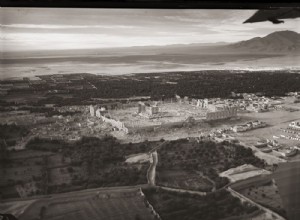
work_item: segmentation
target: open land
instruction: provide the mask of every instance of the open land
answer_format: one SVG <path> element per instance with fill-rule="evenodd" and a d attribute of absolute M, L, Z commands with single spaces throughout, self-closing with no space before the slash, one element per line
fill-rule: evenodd
<path fill-rule="evenodd" d="M 246 164 L 245 164 L 238 167 L 232 168 L 220 173 L 220 176 L 225 177 L 227 177 L 230 181 L 231 182 L 235 182 L 240 180 L 247 179 L 254 176 L 262 175 L 266 175 L 271 173 L 272 172 L 262 169 L 260 169 L 252 165 Z"/>

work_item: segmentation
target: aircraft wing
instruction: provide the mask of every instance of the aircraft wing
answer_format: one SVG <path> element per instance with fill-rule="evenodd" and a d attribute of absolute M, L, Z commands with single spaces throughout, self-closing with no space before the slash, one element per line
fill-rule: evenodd
<path fill-rule="evenodd" d="M 284 22 L 278 19 L 291 19 L 300 17 L 300 8 L 282 8 L 280 9 L 262 10 L 258 10 L 257 12 L 244 22 L 245 23 L 252 23 L 259 22 L 270 21 L 276 24 L 278 23 L 282 23 Z"/>

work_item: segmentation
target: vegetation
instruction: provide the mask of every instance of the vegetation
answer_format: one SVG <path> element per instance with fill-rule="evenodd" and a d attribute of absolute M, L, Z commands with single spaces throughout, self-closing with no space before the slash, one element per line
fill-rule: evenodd
<path fill-rule="evenodd" d="M 239 199 L 232 196 L 229 192 L 224 189 L 204 196 L 195 195 L 187 193 L 172 192 L 161 189 L 151 188 L 143 189 L 144 194 L 149 202 L 154 208 L 163 220 L 183 220 L 181 219 L 194 220 L 198 219 L 205 220 L 213 220 L 224 219 L 228 217 L 239 216 L 241 217 L 254 212 L 258 210 L 258 208 L 247 203 L 242 204 Z"/>
<path fill-rule="evenodd" d="M 257 93 L 269 96 L 283 96 L 286 92 L 300 91 L 300 79 L 299 74 L 282 71 L 266 71 L 244 72 L 224 70 L 208 70 L 204 71 L 183 72 L 155 73 L 142 73 L 133 75 L 111 76 L 100 76 L 89 74 L 80 74 L 83 78 L 77 81 L 72 81 L 73 74 L 63 76 L 63 82 L 58 83 L 53 85 L 53 81 L 50 76 L 40 76 L 44 81 L 42 84 L 30 85 L 30 88 L 19 90 L 13 89 L 9 91 L 9 95 L 17 96 L 21 96 L 25 93 L 32 94 L 39 94 L 44 99 L 35 100 L 37 105 L 41 105 L 49 103 L 60 105 L 70 105 L 89 104 L 96 103 L 90 98 L 129 98 L 137 95 L 142 96 L 150 96 L 155 100 L 174 97 L 174 94 L 196 98 L 211 98 L 215 97 L 226 98 L 230 97 L 231 92 L 242 93 Z M 0 106 L 6 106 L 9 104 L 0 100 Z M 81 89 L 72 89 L 79 85 Z M 9 81 L 4 81 L 1 83 L 9 83 Z M 57 92 L 48 92 L 54 90 Z M 166 82 L 173 82 L 171 84 Z M 91 84 L 97 88 L 92 87 Z"/>
<path fill-rule="evenodd" d="M 4 139 L 0 139 L 0 162 L 1 166 L 8 162 L 9 150 L 8 152 L 6 141 Z"/>
<path fill-rule="evenodd" d="M 0 124 L 0 140 L 2 139 L 6 144 L 8 146 L 12 146 L 16 144 L 16 141 L 20 138 L 24 137 L 30 132 L 24 126 L 20 126 L 15 124 L 7 125 L 9 124 Z"/>
<path fill-rule="evenodd" d="M 254 156 L 252 150 L 230 142 L 225 141 L 221 143 L 217 143 L 210 141 L 190 142 L 185 139 L 172 141 L 164 145 L 158 150 L 159 162 L 157 166 L 157 175 L 158 173 L 157 183 L 161 184 L 160 172 L 167 170 L 182 171 L 190 172 L 194 171 L 199 173 L 213 181 L 217 190 L 229 183 L 228 179 L 223 177 L 219 177 L 218 173 L 222 172 L 228 169 L 245 164 L 251 164 L 257 167 L 263 168 L 265 165 L 264 161 Z"/>
<path fill-rule="evenodd" d="M 286 212 L 283 207 L 283 204 L 282 199 L 279 193 L 278 194 L 278 189 L 276 185 L 273 181 L 272 176 L 266 176 L 264 177 L 255 177 L 249 178 L 246 180 L 239 182 L 234 183 L 236 184 L 231 185 L 231 188 L 247 197 L 253 201 L 258 203 L 276 212 L 282 216 L 286 217 Z"/>
<path fill-rule="evenodd" d="M 70 143 L 60 140 L 52 140 L 35 138 L 27 144 L 26 148 L 31 150 L 46 151 L 57 153 L 63 156 L 63 158 L 70 158 L 70 161 L 66 170 L 72 177 L 72 181 L 71 185 L 52 186 L 48 188 L 49 192 L 57 192 L 64 191 L 68 188 L 76 187 L 85 188 L 131 185 L 143 184 L 147 183 L 146 175 L 149 164 L 129 164 L 125 163 L 125 156 L 128 155 L 146 152 L 153 148 L 158 143 L 154 142 L 147 142 L 135 144 L 121 144 L 114 138 L 110 136 L 106 136 L 105 138 L 101 139 L 89 137 L 83 137 L 81 140 L 74 143 Z M 44 178 L 48 177 L 46 174 Z"/>
<path fill-rule="evenodd" d="M 70 111 L 60 112 L 51 107 L 21 107 L 17 109 L 20 110 L 26 110 L 31 112 L 29 113 L 44 113 L 46 117 L 51 117 L 57 115 L 68 116 L 72 116 L 76 114 L 81 113 L 80 111 Z"/>
<path fill-rule="evenodd" d="M 283 95 L 289 91 L 300 91 L 300 79 L 299 74 L 282 72 L 265 72 L 261 71 L 244 73 L 223 70 L 221 71 L 212 70 L 210 71 L 181 72 L 171 72 L 167 74 L 153 73 L 137 74 L 133 76 L 120 78 L 119 76 L 110 77 L 104 80 L 100 77 L 96 77 L 92 75 L 86 77 L 86 81 L 93 83 L 98 89 L 78 93 L 78 95 L 88 97 L 101 97 L 105 98 L 130 97 L 138 94 L 141 96 L 150 96 L 159 99 L 165 97 L 174 97 L 175 93 L 181 96 L 187 96 L 197 98 L 206 98 L 219 97 L 224 98 L 229 96 L 232 91 L 240 93 L 255 93 L 259 92 L 269 96 Z M 167 84 L 168 80 L 177 83 L 175 84 Z"/>

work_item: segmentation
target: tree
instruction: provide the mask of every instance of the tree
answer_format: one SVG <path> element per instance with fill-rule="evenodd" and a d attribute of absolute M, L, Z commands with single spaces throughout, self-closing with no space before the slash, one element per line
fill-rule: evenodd
<path fill-rule="evenodd" d="M 6 141 L 4 139 L 0 139 L 0 164 L 3 164 L 8 162 L 9 160 L 8 158 L 9 154 L 9 150 L 8 152 Z"/>

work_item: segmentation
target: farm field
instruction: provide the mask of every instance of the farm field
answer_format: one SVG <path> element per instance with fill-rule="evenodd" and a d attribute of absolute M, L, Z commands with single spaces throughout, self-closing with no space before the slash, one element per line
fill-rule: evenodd
<path fill-rule="evenodd" d="M 286 211 L 283 205 L 283 202 L 280 193 L 275 181 L 271 178 L 273 178 L 272 174 L 268 175 L 263 175 L 252 177 L 242 181 L 239 181 L 235 183 L 231 186 L 231 188 L 240 193 L 251 200 L 264 206 L 276 212 L 282 216 L 286 217 Z"/>
<path fill-rule="evenodd" d="M 209 194 L 205 196 L 193 195 L 186 193 L 172 192 L 161 189 L 150 188 L 148 189 L 143 189 L 144 194 L 149 202 L 160 216 L 164 220 L 176 220 L 189 219 L 194 220 L 199 219 L 204 220 L 208 220 L 215 219 L 213 220 L 225 219 L 228 217 L 237 217 L 237 219 L 247 219 L 248 215 L 258 211 L 258 208 L 253 206 L 248 203 L 241 203 L 239 199 L 232 196 L 228 191 L 224 190 Z"/>
<path fill-rule="evenodd" d="M 21 197 L 26 197 L 42 193 L 43 191 L 43 178 L 42 178 L 44 171 L 45 159 L 54 153 L 48 152 L 29 150 L 22 150 L 20 151 L 14 151 L 9 152 L 5 165 L 1 166 L 0 173 L 1 176 L 0 181 L 0 188 L 1 190 L 0 197 L 4 198 Z"/>
<path fill-rule="evenodd" d="M 269 171 L 255 167 L 252 165 L 244 164 L 244 165 L 234 168 L 232 168 L 221 173 L 220 172 L 220 176 L 226 177 L 231 181 L 229 182 L 234 182 L 245 179 L 255 176 L 260 175 L 265 175 L 270 174 L 270 171 Z"/>
<path fill-rule="evenodd" d="M 278 169 L 274 172 L 273 176 L 278 186 L 279 192 L 280 195 L 283 201 L 283 204 L 287 212 L 287 213 L 289 220 L 295 220 L 299 218 L 300 212 L 299 208 L 300 204 L 300 187 L 299 189 L 300 183 L 300 162 L 298 161 L 296 162 L 285 163 L 279 164 L 279 165 Z"/>
<path fill-rule="evenodd" d="M 19 212 L 14 212 L 17 216 L 19 220 L 30 220 L 34 219 L 53 220 L 53 219 L 58 220 L 72 219 L 81 220 L 91 219 L 108 220 L 121 220 L 136 219 L 153 220 L 154 217 L 144 201 L 145 198 L 142 196 L 138 187 L 122 187 L 120 188 L 113 188 L 101 189 L 87 190 L 69 193 L 58 194 L 47 197 L 40 198 L 32 202 L 31 200 L 28 206 L 23 208 L 22 213 Z M 4 211 L 15 207 L 17 211 L 18 206 L 17 204 L 29 203 L 24 201 L 17 201 L 4 204 L 0 206 L 0 210 Z"/>
<path fill-rule="evenodd" d="M 172 188 L 184 188 L 184 189 L 200 191 L 205 192 L 209 192 L 213 190 L 214 184 L 205 178 L 203 177 L 198 173 L 192 171 L 192 172 L 181 170 L 164 170 L 157 173 L 157 177 L 156 182 L 159 185 L 164 186 Z"/>
<path fill-rule="evenodd" d="M 141 164 L 132 164 L 126 162 L 126 156 L 140 154 L 147 152 L 158 143 L 152 142 L 133 144 L 121 144 L 111 137 L 102 139 L 94 138 L 86 138 L 79 141 L 70 143 L 59 140 L 39 139 L 33 139 L 26 145 L 26 149 L 19 151 L 10 151 L 7 158 L 7 162 L 0 169 L 1 178 L 0 181 L 0 187 L 1 191 L 0 198 L 4 199 L 13 198 L 25 198 L 33 196 L 73 191 L 75 190 L 100 187 L 106 187 L 132 185 L 147 183 L 146 173 L 149 166 L 149 159 Z"/>
<path fill-rule="evenodd" d="M 158 159 L 157 170 L 158 184 L 161 180 L 166 185 L 170 186 L 181 185 L 184 189 L 188 189 L 189 186 L 183 182 L 194 182 L 198 181 L 198 187 L 201 185 L 205 185 L 209 182 L 213 182 L 216 189 L 221 188 L 230 182 L 226 177 L 220 177 L 219 174 L 224 171 L 245 164 L 251 164 L 257 167 L 264 168 L 265 165 L 263 161 L 254 156 L 251 149 L 247 149 L 242 146 L 227 142 L 216 143 L 211 141 L 198 141 L 182 139 L 175 141 L 170 141 L 162 147 L 158 149 Z M 175 170 L 178 172 L 173 174 L 183 181 L 174 182 L 174 178 L 166 173 L 171 170 Z M 190 173 L 199 175 L 190 175 Z"/>

